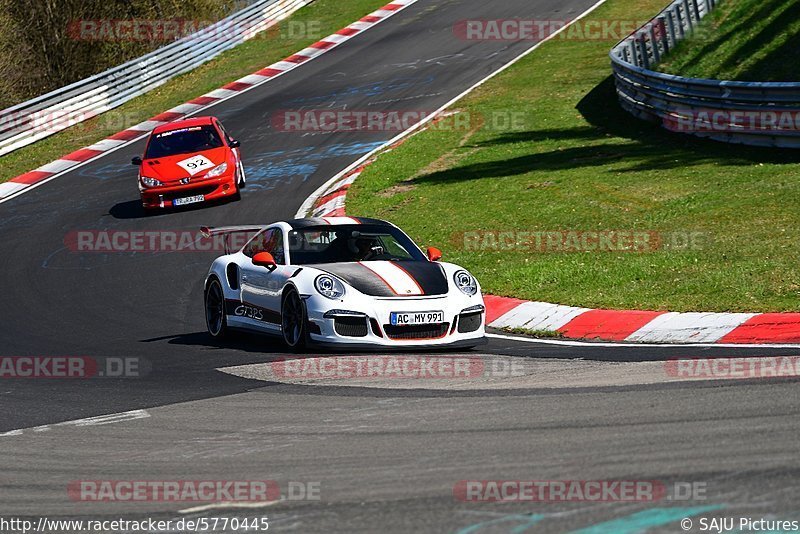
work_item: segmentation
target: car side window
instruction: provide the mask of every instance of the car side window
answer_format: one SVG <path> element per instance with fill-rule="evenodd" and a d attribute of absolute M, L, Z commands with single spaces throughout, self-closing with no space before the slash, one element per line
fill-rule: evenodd
<path fill-rule="evenodd" d="M 243 252 L 246 256 L 252 258 L 257 254 L 261 252 L 268 252 L 272 254 L 277 264 L 285 265 L 285 257 L 283 239 L 283 232 L 278 228 L 272 228 L 264 231 L 257 235 L 248 243 Z"/>
<path fill-rule="evenodd" d="M 250 242 L 247 244 L 243 250 L 244 254 L 252 259 L 257 253 L 264 251 L 264 245 L 270 234 L 274 230 L 264 230 L 252 238 Z"/>
<path fill-rule="evenodd" d="M 266 245 L 265 251 L 271 253 L 276 263 L 280 265 L 285 265 L 285 259 L 283 239 L 283 232 L 279 229 L 274 229 L 270 238 Z"/>
<path fill-rule="evenodd" d="M 223 134 L 226 140 L 226 144 L 230 145 L 230 144 L 233 140 L 233 138 L 228 134 L 227 130 L 223 127 L 221 123 L 215 120 L 215 124 L 217 127 Z"/>

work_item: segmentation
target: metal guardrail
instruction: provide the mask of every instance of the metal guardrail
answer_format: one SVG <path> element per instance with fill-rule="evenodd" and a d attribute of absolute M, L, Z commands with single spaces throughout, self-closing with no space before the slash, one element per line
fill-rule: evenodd
<path fill-rule="evenodd" d="M 716 7 L 720 0 L 675 0 L 667 8 L 638 30 L 616 45 L 610 53 L 618 97 L 623 108 L 638 118 L 660 123 L 667 129 L 725 142 L 764 146 L 800 148 L 800 82 L 750 82 L 713 80 L 683 77 L 657 72 L 650 69 L 670 53 L 681 40 L 691 33 L 702 19 Z"/>
<path fill-rule="evenodd" d="M 273 26 L 313 0 L 256 0 L 245 8 L 199 31 L 136 59 L 33 99 L 0 111 L 0 156 L 4 155 L 114 108 L 165 83 L 172 78 L 189 71 Z"/>

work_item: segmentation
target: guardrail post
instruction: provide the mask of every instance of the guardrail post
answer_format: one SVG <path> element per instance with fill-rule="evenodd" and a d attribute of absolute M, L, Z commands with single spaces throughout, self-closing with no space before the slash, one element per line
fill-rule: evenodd
<path fill-rule="evenodd" d="M 656 65 L 660 62 L 660 52 L 657 39 L 655 33 L 655 25 L 651 22 L 649 25 L 648 33 L 649 35 L 651 46 L 653 54 L 653 61 Z"/>
<path fill-rule="evenodd" d="M 692 18 L 689 7 L 689 0 L 683 0 L 683 13 L 686 20 L 686 28 L 688 34 L 693 30 L 693 25 Z"/>
<path fill-rule="evenodd" d="M 677 46 L 677 38 L 675 28 L 675 23 L 673 18 L 674 14 L 674 10 L 667 11 L 667 21 L 669 36 L 671 40 L 673 46 Z"/>
<path fill-rule="evenodd" d="M 639 66 L 639 63 L 637 57 L 635 46 L 635 39 L 628 39 L 627 46 L 628 54 L 630 58 L 630 62 L 634 64 L 635 66 Z"/>
<path fill-rule="evenodd" d="M 658 26 L 657 26 L 661 43 L 662 43 L 664 50 L 663 49 L 664 55 L 668 55 L 670 51 L 669 35 L 667 31 L 666 21 L 664 16 L 660 16 L 657 18 L 658 22 Z"/>
<path fill-rule="evenodd" d="M 691 0 L 691 5 L 692 5 L 695 16 L 695 21 L 699 22 L 701 19 L 699 8 L 698 0 Z"/>
<path fill-rule="evenodd" d="M 678 35 L 679 39 L 683 39 L 685 35 L 683 22 L 681 12 L 680 5 L 676 4 L 672 7 L 677 21 Z"/>
<path fill-rule="evenodd" d="M 650 69 L 649 53 L 648 55 L 647 47 L 643 33 L 639 33 L 637 36 L 637 41 L 640 50 L 641 64 L 640 66 L 646 69 Z"/>

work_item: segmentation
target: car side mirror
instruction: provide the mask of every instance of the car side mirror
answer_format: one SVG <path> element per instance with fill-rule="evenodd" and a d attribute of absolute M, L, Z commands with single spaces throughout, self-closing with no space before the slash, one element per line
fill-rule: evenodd
<path fill-rule="evenodd" d="M 433 262 L 439 261 L 442 257 L 442 252 L 437 248 L 433 247 L 429 247 L 427 250 L 427 255 L 430 261 Z"/>
<path fill-rule="evenodd" d="M 264 267 L 272 271 L 278 266 L 271 253 L 267 252 L 261 252 L 256 254 L 253 258 L 253 264 L 259 266 Z"/>
<path fill-rule="evenodd" d="M 241 146 L 241 144 L 239 140 L 231 140 L 229 144 L 230 147 L 233 148 L 237 148 Z"/>
<path fill-rule="evenodd" d="M 131 159 L 131 164 L 137 166 L 141 166 L 143 162 L 142 158 L 138 156 L 136 156 Z"/>

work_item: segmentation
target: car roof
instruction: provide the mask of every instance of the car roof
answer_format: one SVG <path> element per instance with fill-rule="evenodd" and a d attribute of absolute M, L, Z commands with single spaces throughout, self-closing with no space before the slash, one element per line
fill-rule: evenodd
<path fill-rule="evenodd" d="M 152 133 L 153 135 L 177 129 L 188 127 L 208 125 L 211 124 L 215 117 L 209 116 L 203 116 L 199 117 L 195 117 L 166 123 L 155 128 Z"/>
<path fill-rule="evenodd" d="M 294 229 L 316 226 L 336 226 L 358 224 L 365 224 L 389 226 L 394 226 L 390 223 L 379 219 L 356 217 L 319 217 L 317 218 L 304 218 L 285 221 Z"/>

